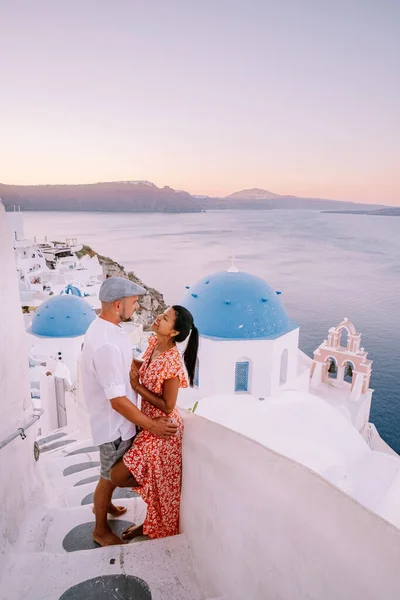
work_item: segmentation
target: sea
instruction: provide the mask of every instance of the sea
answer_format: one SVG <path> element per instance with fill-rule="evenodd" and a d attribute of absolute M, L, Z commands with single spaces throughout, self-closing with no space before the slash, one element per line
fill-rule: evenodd
<path fill-rule="evenodd" d="M 282 293 L 281 298 L 290 317 L 300 325 L 300 346 L 309 356 L 327 336 L 328 329 L 339 324 L 345 317 L 352 321 L 362 336 L 362 345 L 373 361 L 371 386 L 374 390 L 370 420 L 374 423 L 387 443 L 400 454 L 400 218 L 357 214 L 332 214 L 313 211 L 213 211 L 189 214 L 174 214 L 39 212 L 24 212 L 25 237 L 61 241 L 69 237 L 77 237 L 79 242 L 90 246 L 99 253 L 108 256 L 136 274 L 148 285 L 162 292 L 167 303 L 179 303 L 187 286 L 209 273 L 228 269 L 234 256 L 238 269 L 258 275 Z"/>

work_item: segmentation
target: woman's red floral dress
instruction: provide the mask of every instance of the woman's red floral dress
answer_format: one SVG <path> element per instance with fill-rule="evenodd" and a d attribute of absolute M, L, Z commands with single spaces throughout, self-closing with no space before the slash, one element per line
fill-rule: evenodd
<path fill-rule="evenodd" d="M 141 398 L 141 411 L 151 418 L 168 416 L 178 427 L 176 435 L 166 439 L 159 438 L 144 429 L 137 435 L 131 448 L 123 457 L 124 463 L 140 485 L 133 490 L 141 495 L 147 505 L 147 512 L 143 527 L 143 533 L 151 538 L 159 538 L 179 534 L 179 519 L 181 484 L 183 423 L 176 406 L 170 416 Z M 180 387 L 188 387 L 188 383 L 183 367 L 181 356 L 178 349 L 174 347 L 163 353 L 150 362 L 153 351 L 157 344 L 157 338 L 154 334 L 149 340 L 148 346 L 143 355 L 143 363 L 139 372 L 140 383 L 153 393 L 162 396 L 164 381 L 178 376 L 180 380 Z"/>

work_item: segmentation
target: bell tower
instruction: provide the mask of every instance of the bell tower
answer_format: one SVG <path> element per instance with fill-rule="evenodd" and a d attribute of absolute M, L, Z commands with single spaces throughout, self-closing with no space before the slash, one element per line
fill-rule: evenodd
<path fill-rule="evenodd" d="M 316 387 L 322 384 L 332 383 L 337 387 L 346 387 L 346 383 L 350 384 L 349 394 L 351 400 L 356 401 L 363 395 L 368 393 L 370 382 L 372 361 L 367 358 L 367 353 L 361 346 L 361 335 L 346 317 L 337 327 L 330 328 L 327 339 L 315 350 L 311 373 L 311 386 Z M 347 345 L 341 345 L 341 337 L 344 330 L 347 334 Z M 351 381 L 346 382 L 346 378 L 351 378 Z"/>

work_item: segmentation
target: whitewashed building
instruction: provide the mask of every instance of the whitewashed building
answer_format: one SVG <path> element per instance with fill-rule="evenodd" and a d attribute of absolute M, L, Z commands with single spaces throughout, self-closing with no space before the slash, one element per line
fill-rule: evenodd
<path fill-rule="evenodd" d="M 6 213 L 11 230 L 17 271 L 19 278 L 20 300 L 22 306 L 34 309 L 52 295 L 69 294 L 85 297 L 90 304 L 97 309 L 101 307 L 98 297 L 99 289 L 104 278 L 102 269 L 97 256 L 83 255 L 80 259 L 77 254 L 83 247 L 76 238 L 68 238 L 64 243 L 44 241 L 40 243 L 35 240 L 27 239 L 24 232 L 23 215 L 19 210 Z"/>
<path fill-rule="evenodd" d="M 257 397 L 265 398 L 275 394 L 282 388 L 293 387 L 301 389 L 308 389 L 308 381 L 298 363 L 298 353 L 299 327 L 288 318 L 278 293 L 260 278 L 233 268 L 225 272 L 214 273 L 202 279 L 188 289 L 182 302 L 192 313 L 201 336 L 196 374 L 197 398 L 219 393 L 247 393 Z"/>

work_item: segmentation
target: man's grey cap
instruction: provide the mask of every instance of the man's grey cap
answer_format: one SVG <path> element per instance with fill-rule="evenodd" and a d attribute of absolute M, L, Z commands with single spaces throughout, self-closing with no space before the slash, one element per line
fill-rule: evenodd
<path fill-rule="evenodd" d="M 114 302 L 122 298 L 143 295 L 147 294 L 147 290 L 128 279 L 120 277 L 111 277 L 103 281 L 100 289 L 99 296 L 100 301 L 105 303 Z"/>

